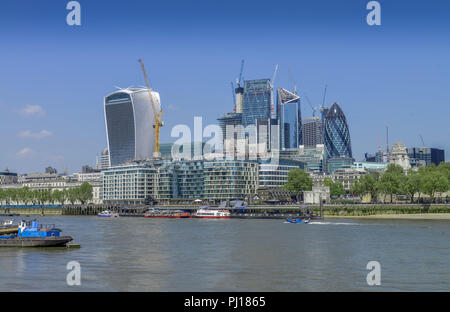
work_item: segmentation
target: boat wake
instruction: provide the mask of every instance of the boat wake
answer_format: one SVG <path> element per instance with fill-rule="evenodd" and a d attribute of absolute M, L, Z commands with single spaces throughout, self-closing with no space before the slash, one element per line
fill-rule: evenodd
<path fill-rule="evenodd" d="M 337 222 L 332 222 L 316 221 L 318 222 L 314 221 L 309 224 L 324 225 L 361 225 L 357 223 L 353 223 Z"/>

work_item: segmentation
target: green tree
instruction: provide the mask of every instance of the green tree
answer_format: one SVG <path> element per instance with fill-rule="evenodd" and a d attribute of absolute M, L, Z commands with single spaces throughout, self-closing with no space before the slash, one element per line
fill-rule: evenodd
<path fill-rule="evenodd" d="M 421 176 L 421 188 L 422 192 L 430 196 L 432 201 L 435 202 L 435 196 L 437 192 L 446 192 L 449 188 L 449 182 L 445 174 L 442 169 L 435 166 L 434 164 L 430 166 L 424 167 L 419 168 L 419 172 Z"/>
<path fill-rule="evenodd" d="M 339 197 L 345 194 L 345 190 L 343 184 L 338 181 L 333 182 L 330 178 L 325 178 L 323 183 L 324 185 L 329 187 L 330 189 L 330 195 L 333 196 Z"/>
<path fill-rule="evenodd" d="M 404 193 L 410 198 L 411 203 L 413 203 L 415 194 L 419 194 L 419 198 L 420 200 L 421 184 L 421 176 L 419 172 L 415 170 L 411 169 L 409 169 L 407 174 L 404 178 L 401 184 L 401 188 Z"/>
<path fill-rule="evenodd" d="M 312 179 L 310 178 L 308 173 L 303 170 L 296 168 L 297 169 L 293 169 L 288 172 L 287 183 L 281 188 L 288 190 L 293 194 L 296 194 L 298 200 L 299 194 L 303 192 L 303 191 L 307 191 L 312 189 Z"/>
<path fill-rule="evenodd" d="M 84 205 L 87 201 L 92 200 L 93 196 L 93 189 L 92 185 L 86 182 L 83 182 L 80 187 L 77 188 L 77 196 L 79 201 Z"/>
<path fill-rule="evenodd" d="M 378 184 L 380 189 L 385 196 L 390 194 L 390 198 L 391 204 L 393 201 L 393 195 L 401 193 L 401 184 L 404 178 L 404 171 L 402 167 L 398 165 L 393 164 L 389 164 L 387 168 L 383 174 Z"/>

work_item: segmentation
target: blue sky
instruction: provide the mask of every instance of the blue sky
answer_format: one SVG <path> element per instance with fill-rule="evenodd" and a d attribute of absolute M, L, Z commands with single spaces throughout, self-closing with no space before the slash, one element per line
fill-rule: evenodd
<path fill-rule="evenodd" d="M 66 0 L 2 0 L 0 11 L 0 170 L 6 168 L 19 173 L 43 171 L 46 166 L 66 167 L 69 173 L 79 171 L 84 164 L 95 165 L 95 157 L 106 145 L 102 97 L 119 87 L 145 85 L 137 59 L 142 57 L 149 73 L 151 86 L 160 92 L 166 126 L 162 128 L 161 142 L 171 142 L 170 131 L 175 124 L 193 125 L 193 116 L 202 116 L 204 125 L 216 123 L 216 117 L 233 109 L 230 81 L 238 77 L 241 59 L 245 59 L 244 79 L 271 78 L 276 64 L 280 64 L 275 86 L 292 88 L 294 80 L 300 93 L 308 96 L 315 105 L 321 105 L 324 85 L 328 84 L 326 106 L 338 101 L 349 121 L 354 157 L 361 160 L 366 152 L 375 152 L 378 148 L 378 135 L 385 150 L 385 127 L 389 125 L 390 143 L 401 141 L 408 146 L 422 146 L 421 135 L 427 146 L 444 148 L 449 160 L 450 64 L 450 2 L 442 0 L 428 1 L 381 0 L 381 26 L 370 26 L 366 24 L 367 0 L 253 1 L 145 1 L 133 0 L 123 1 L 81 0 L 81 26 L 67 26 L 66 21 Z M 303 116 L 312 116 L 311 108 L 305 101 L 302 105 Z"/>

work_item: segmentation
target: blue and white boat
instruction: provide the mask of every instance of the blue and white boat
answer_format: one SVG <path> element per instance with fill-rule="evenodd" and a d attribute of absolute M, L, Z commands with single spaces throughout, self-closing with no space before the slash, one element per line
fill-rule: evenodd
<path fill-rule="evenodd" d="M 16 232 L 4 235 L 0 235 L 0 247 L 42 247 L 65 246 L 69 242 L 73 240 L 73 238 L 69 236 L 61 236 L 60 234 L 61 230 L 52 225 L 40 225 L 37 220 L 29 221 L 22 220 L 19 224 L 18 228 Z"/>
<path fill-rule="evenodd" d="M 105 210 L 98 214 L 99 217 L 119 217 L 119 214 L 110 210 Z"/>
<path fill-rule="evenodd" d="M 298 218 L 294 219 L 288 218 L 285 220 L 290 223 L 294 223 L 305 224 L 310 223 L 310 220 L 308 219 L 302 219 Z"/>

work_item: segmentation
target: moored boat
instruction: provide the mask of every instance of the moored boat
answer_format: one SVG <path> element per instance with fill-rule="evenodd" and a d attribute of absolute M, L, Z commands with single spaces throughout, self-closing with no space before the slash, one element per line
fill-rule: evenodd
<path fill-rule="evenodd" d="M 152 210 L 147 211 L 144 215 L 145 218 L 190 218 L 191 216 L 189 213 L 178 210 L 173 211 L 167 210 L 152 209 Z"/>
<path fill-rule="evenodd" d="M 195 218 L 213 218 L 218 219 L 228 218 L 232 217 L 230 211 L 222 209 L 210 209 L 209 207 L 205 207 L 203 208 L 199 208 L 195 214 L 194 215 Z"/>
<path fill-rule="evenodd" d="M 65 246 L 69 242 L 73 240 L 73 238 L 69 236 L 60 236 L 61 229 L 56 229 L 54 225 L 49 225 L 45 226 L 39 225 L 38 221 L 35 220 L 31 221 L 21 221 L 18 227 L 17 233 L 11 233 L 4 235 L 0 235 L 0 247 L 48 247 Z"/>
<path fill-rule="evenodd" d="M 110 210 L 105 210 L 98 214 L 99 217 L 119 217 L 119 214 Z"/>

